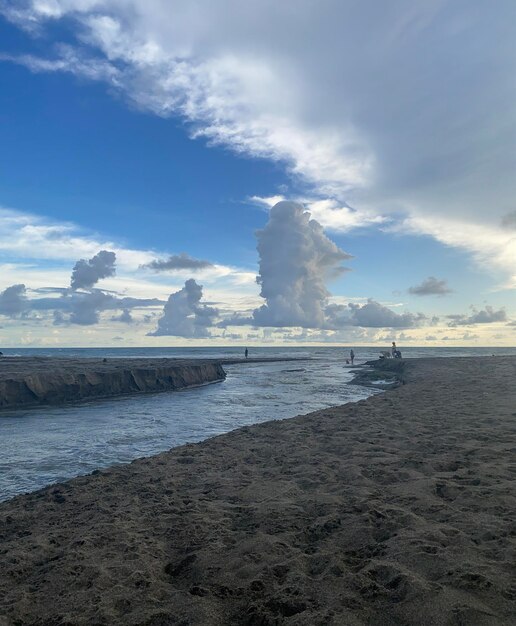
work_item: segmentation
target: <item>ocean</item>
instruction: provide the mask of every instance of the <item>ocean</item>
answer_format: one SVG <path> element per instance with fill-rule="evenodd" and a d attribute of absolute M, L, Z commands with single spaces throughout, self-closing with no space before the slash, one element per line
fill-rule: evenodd
<path fill-rule="evenodd" d="M 0 412 L 0 501 L 13 496 L 101 468 L 157 453 L 188 442 L 196 442 L 243 426 L 275 419 L 282 419 L 332 406 L 363 399 L 379 391 L 349 384 L 353 376 L 351 367 L 346 364 L 350 348 L 324 347 L 282 347 L 250 348 L 250 357 L 300 357 L 299 361 L 265 363 L 247 363 L 225 366 L 228 375 L 224 382 L 178 392 L 139 395 L 107 400 L 99 400 L 66 407 L 49 407 Z M 243 356 L 243 348 L 206 348 L 2 349 L 3 355 L 38 356 L 114 357 L 231 358 Z M 403 348 L 403 357 L 410 358 L 428 356 L 469 356 L 485 358 L 493 354 L 516 354 L 516 348 Z M 377 357 L 380 348 L 355 348 L 355 365 Z"/>

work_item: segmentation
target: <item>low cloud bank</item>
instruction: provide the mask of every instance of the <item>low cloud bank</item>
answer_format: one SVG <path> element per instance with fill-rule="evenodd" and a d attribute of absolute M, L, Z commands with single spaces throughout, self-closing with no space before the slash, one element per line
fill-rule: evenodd
<path fill-rule="evenodd" d="M 345 305 L 330 304 L 326 309 L 327 320 L 326 327 L 335 330 L 349 326 L 359 326 L 365 328 L 414 328 L 422 325 L 429 320 L 424 314 L 420 313 L 415 314 L 409 313 L 404 313 L 398 314 L 387 307 L 370 298 L 367 303 L 363 305 L 352 303 Z"/>
<path fill-rule="evenodd" d="M 100 279 L 115 275 L 116 254 L 110 251 L 103 250 L 88 260 L 80 259 L 73 267 L 69 289 L 62 288 L 38 290 L 44 293 L 59 293 L 60 297 L 46 297 L 28 298 L 25 284 L 12 285 L 0 293 L 0 314 L 11 318 L 28 317 L 33 313 L 52 312 L 54 325 L 71 325 L 90 326 L 99 323 L 102 312 L 120 310 L 121 314 L 111 319 L 129 324 L 134 321 L 130 313 L 130 309 L 160 306 L 164 302 L 156 298 L 146 299 L 127 297 L 120 297 L 93 287 Z"/>
<path fill-rule="evenodd" d="M 497 310 L 490 306 L 486 306 L 484 309 L 480 310 L 473 309 L 473 313 L 469 316 L 462 314 L 446 316 L 453 321 L 449 322 L 449 326 L 455 326 L 477 324 L 485 324 L 497 322 L 504 322 L 508 320 L 506 310 L 504 308 Z"/>

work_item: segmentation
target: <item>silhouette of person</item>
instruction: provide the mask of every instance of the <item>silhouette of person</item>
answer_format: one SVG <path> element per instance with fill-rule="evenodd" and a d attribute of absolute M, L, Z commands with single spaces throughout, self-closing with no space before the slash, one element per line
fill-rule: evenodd
<path fill-rule="evenodd" d="M 248 356 L 248 350 L 246 347 L 245 352 L 245 357 L 247 360 Z"/>
<path fill-rule="evenodd" d="M 351 363 L 353 366 L 355 355 L 353 349 L 351 349 L 350 352 L 350 357 Z"/>

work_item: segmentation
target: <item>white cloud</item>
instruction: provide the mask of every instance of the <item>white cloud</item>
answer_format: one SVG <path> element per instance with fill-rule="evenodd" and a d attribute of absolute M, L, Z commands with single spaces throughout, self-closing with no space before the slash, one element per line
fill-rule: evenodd
<path fill-rule="evenodd" d="M 330 231 L 344 233 L 353 229 L 382 224 L 386 222 L 388 218 L 369 212 L 356 210 L 333 199 L 320 199 L 301 197 L 297 197 L 295 201 L 305 206 L 315 220 L 319 222 L 325 229 Z M 249 199 L 252 202 L 269 209 L 279 202 L 287 199 L 283 196 L 279 195 L 265 197 L 257 196 L 253 196 Z"/>
<path fill-rule="evenodd" d="M 54 312 L 54 325 L 67 324 L 74 324 L 84 326 L 94 325 L 98 323 L 100 318 L 100 312 L 108 308 L 113 304 L 114 298 L 110 295 L 98 290 L 88 293 L 76 293 L 70 296 L 65 296 L 62 298 L 54 298 L 55 302 L 48 303 L 55 307 Z M 69 315 L 65 316 L 62 312 L 60 306 L 69 311 Z"/>
<path fill-rule="evenodd" d="M 488 324 L 507 321 L 507 312 L 503 309 L 496 310 L 490 306 L 486 306 L 483 310 L 478 310 L 473 307 L 473 313 L 469 316 L 464 314 L 448 315 L 447 317 L 452 320 L 449 325 L 454 326 L 478 324 Z"/>
<path fill-rule="evenodd" d="M 413 314 L 409 312 L 403 313 L 396 313 L 389 308 L 371 299 L 365 304 L 350 303 L 346 305 L 330 304 L 326 309 L 326 323 L 329 328 L 336 329 L 351 326 L 358 326 L 364 328 L 411 328 L 424 325 L 428 323 L 428 319 L 423 313 Z"/>
<path fill-rule="evenodd" d="M 154 251 L 130 249 L 97 234 L 85 232 L 74 224 L 56 222 L 37 215 L 0 208 L 0 262 L 0 284 L 0 314 L 4 319 L 21 318 L 24 325 L 30 324 L 40 341 L 47 341 L 41 334 L 40 327 L 77 325 L 86 327 L 109 326 L 111 322 L 131 323 L 135 322 L 149 324 L 148 313 L 163 307 L 164 300 L 174 288 L 180 289 L 181 277 L 193 270 L 187 267 L 176 269 L 174 278 L 141 272 L 140 266 L 164 255 Z M 206 262 L 196 273 L 208 282 L 210 299 L 223 303 L 224 311 L 252 309 L 258 302 L 255 272 Z M 193 260 L 189 255 L 172 255 L 172 259 Z M 93 288 L 102 277 L 103 291 Z M 118 274 L 114 278 L 116 257 Z M 78 341 L 78 334 L 73 334 L 73 342 Z M 63 334 L 59 340 L 67 342 Z M 78 255 L 85 257 L 76 262 Z M 16 332 L 21 333 L 21 326 Z"/>
<path fill-rule="evenodd" d="M 257 326 L 296 326 L 320 328 L 324 325 L 325 315 L 324 311 L 330 295 L 326 287 L 326 281 L 345 271 L 341 264 L 351 256 L 326 237 L 320 224 L 311 218 L 300 204 L 282 201 L 277 204 L 271 209 L 267 225 L 257 233 L 260 262 L 259 276 L 257 280 L 261 286 L 261 296 L 267 301 L 260 308 L 254 311 L 253 320 Z"/>
<path fill-rule="evenodd" d="M 248 316 L 237 313 L 227 317 L 219 324 L 223 327 L 242 325 L 252 325 L 256 327 L 273 327 L 285 329 L 289 327 L 308 329 L 317 329 L 322 332 L 327 340 L 339 329 L 357 326 L 364 328 L 409 328 L 419 326 L 428 321 L 424 314 L 397 313 L 370 298 L 365 303 L 353 302 L 339 303 L 339 298 L 332 298 L 326 286 L 327 281 L 347 270 L 342 267 L 342 261 L 352 258 L 325 235 L 321 226 L 300 203 L 280 201 L 271 208 L 268 223 L 257 234 L 260 262 L 258 282 L 262 286 L 260 296 L 266 301 Z"/>
<path fill-rule="evenodd" d="M 48 287 L 32 291 L 34 297 L 28 298 L 25 284 L 12 285 L 0 293 L 0 314 L 9 317 L 23 316 L 26 320 L 30 314 L 34 321 L 48 320 L 38 314 L 42 312 L 44 314 L 53 313 L 53 325 L 69 325 L 92 326 L 99 323 L 103 312 L 117 310 L 122 312 L 118 315 L 110 317 L 110 321 L 131 323 L 135 321 L 131 313 L 132 310 L 154 308 L 164 303 L 160 300 L 129 297 L 120 297 L 116 294 L 95 288 L 94 287 L 100 279 L 113 276 L 115 272 L 116 254 L 102 249 L 89 260 L 81 259 L 74 264 L 71 275 L 70 288 L 63 287 L 53 288 Z M 205 307 L 199 307 L 200 316 L 210 310 Z M 187 281 L 188 288 L 192 287 L 192 281 Z"/>
<path fill-rule="evenodd" d="M 204 260 L 195 258 L 185 253 L 182 253 L 178 255 L 172 255 L 165 259 L 156 259 L 142 266 L 142 269 L 150 269 L 156 271 L 185 270 L 194 271 L 215 267 L 211 262 Z"/>
<path fill-rule="evenodd" d="M 176 336 L 188 338 L 204 338 L 210 336 L 210 328 L 215 324 L 215 319 L 218 315 L 218 310 L 201 302 L 202 296 L 202 286 L 197 284 L 194 279 L 188 279 L 181 290 L 171 294 L 164 308 L 162 317 L 158 321 L 158 325 L 155 331 L 148 334 L 154 336 Z"/>
<path fill-rule="evenodd" d="M 494 270 L 505 277 L 505 282 L 499 285 L 499 288 L 516 289 L 516 235 L 514 231 L 472 223 L 466 223 L 455 219 L 443 217 L 421 217 L 413 216 L 406 219 L 398 226 L 391 229 L 414 234 L 426 233 L 433 236 L 444 244 L 468 251 L 473 255 L 479 265 L 486 270 Z"/>
<path fill-rule="evenodd" d="M 116 67 L 101 59 L 89 58 L 82 55 L 72 47 L 65 45 L 60 45 L 57 49 L 60 56 L 56 59 L 49 59 L 41 58 L 30 55 L 24 55 L 16 56 L 4 53 L 0 53 L 0 61 L 9 61 L 26 67 L 33 72 L 67 72 L 91 80 L 95 80 L 109 82 L 115 87 L 121 87 L 117 79 L 119 72 Z"/>
<path fill-rule="evenodd" d="M 15 317 L 25 312 L 27 299 L 26 294 L 26 288 L 24 284 L 15 284 L 0 292 L 0 314 L 11 317 Z"/>
<path fill-rule="evenodd" d="M 156 299 L 148 299 L 129 297 L 122 297 L 97 289 L 92 289 L 88 292 L 71 290 L 66 288 L 42 290 L 43 294 L 37 291 L 32 291 L 29 297 L 27 288 L 22 284 L 15 284 L 0 292 L 0 315 L 15 318 L 20 317 L 23 321 L 48 323 L 52 318 L 55 325 L 63 325 L 76 324 L 85 326 L 97 324 L 103 312 L 118 310 L 123 311 L 116 321 L 130 321 L 125 313 L 126 311 L 154 309 L 163 305 L 163 301 Z"/>
<path fill-rule="evenodd" d="M 129 309 L 123 309 L 123 310 L 119 315 L 111 317 L 111 321 L 121 322 L 124 323 L 131 324 L 135 321 Z"/>
<path fill-rule="evenodd" d="M 446 280 L 440 280 L 433 276 L 430 276 L 418 285 L 413 286 L 408 289 L 408 292 L 413 295 L 423 296 L 432 295 L 442 296 L 451 293 L 452 291 L 448 286 Z"/>
<path fill-rule="evenodd" d="M 79 257 L 92 257 L 101 249 L 107 249 L 115 251 L 119 267 L 129 270 L 136 270 L 141 265 L 153 260 L 155 255 L 150 251 L 136 250 L 124 247 L 111 240 L 107 240 L 94 233 L 86 233 L 73 223 L 67 223 L 57 222 L 38 215 L 4 208 L 0 208 L 0 258 L 21 259 L 25 262 L 32 259 L 62 261 L 72 261 Z"/>
<path fill-rule="evenodd" d="M 80 289 L 91 289 L 99 280 L 115 275 L 115 270 L 116 255 L 113 251 L 101 250 L 89 260 L 81 259 L 77 261 L 72 271 L 71 282 L 71 288 L 75 290 Z"/>
<path fill-rule="evenodd" d="M 116 255 L 118 275 L 115 282 L 106 277 L 104 284 L 106 289 L 129 292 L 140 297 L 164 297 L 170 293 L 170 278 L 157 275 L 143 277 L 139 267 L 149 264 L 158 257 L 167 257 L 165 253 L 153 250 L 141 250 L 129 248 L 118 242 L 98 234 L 86 232 L 75 224 L 58 222 L 39 215 L 0 207 L 0 288 L 16 282 L 22 282 L 33 288 L 53 285 L 63 286 L 63 282 L 69 273 L 68 264 L 79 258 L 91 258 L 103 249 L 113 251 Z M 200 270 L 195 274 L 207 284 L 221 292 L 244 291 L 252 296 L 256 292 L 254 272 L 242 268 L 214 264 Z M 191 269 L 178 270 L 178 283 L 187 278 Z"/>
<path fill-rule="evenodd" d="M 514 133 L 516 127 L 513 31 L 515 4 L 509 0 L 499 0 L 495 11 L 486 3 L 473 6 L 464 0 L 393 0 L 389 2 L 330 0 L 314 8 L 313 0 L 299 0 L 293 12 L 290 4 L 268 0 L 173 1 L 155 0 L 30 0 L 4 11 L 10 19 L 28 28 L 67 17 L 76 22 L 76 48 L 57 48 L 54 59 L 18 58 L 33 71 L 68 71 L 106 81 L 121 90 L 134 104 L 159 115 L 179 115 L 191 123 L 192 134 L 249 154 L 276 160 L 330 199 L 311 211 L 327 227 L 344 230 L 355 226 L 360 214 L 370 216 L 408 214 L 411 229 L 472 252 L 481 263 L 485 255 L 482 230 L 485 226 L 497 250 L 493 258 L 485 257 L 485 264 L 504 276 L 505 286 L 516 286 L 513 264 L 516 244 L 503 232 L 502 219 L 514 212 L 513 200 L 516 195 Z M 467 237 L 458 236 L 439 226 L 442 219 L 470 229 Z M 359 213 L 343 210 L 346 202 L 359 209 Z"/>

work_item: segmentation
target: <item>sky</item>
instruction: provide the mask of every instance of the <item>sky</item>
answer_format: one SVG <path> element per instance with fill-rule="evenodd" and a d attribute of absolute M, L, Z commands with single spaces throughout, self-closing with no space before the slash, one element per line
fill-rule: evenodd
<path fill-rule="evenodd" d="M 516 5 L 512 0 L 393 0 L 386 4 L 372 0 L 247 0 L 0 0 L 0 347 L 252 345 L 373 345 L 516 346 L 516 46 L 513 35 Z"/>

